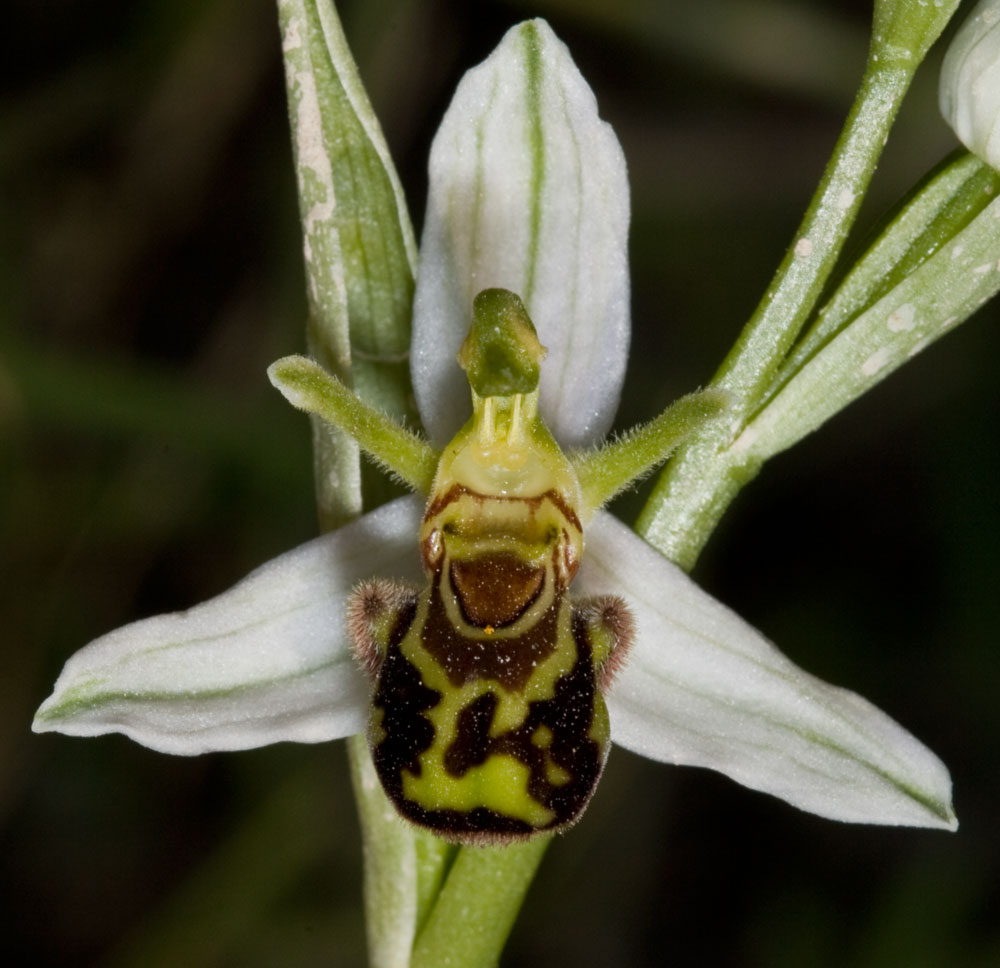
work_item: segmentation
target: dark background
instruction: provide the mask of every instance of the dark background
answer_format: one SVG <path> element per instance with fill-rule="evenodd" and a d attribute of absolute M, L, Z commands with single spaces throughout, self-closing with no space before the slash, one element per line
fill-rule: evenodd
<path fill-rule="evenodd" d="M 342 743 L 180 759 L 153 753 L 116 736 L 89 741 L 29 733 L 30 720 L 68 655 L 97 635 L 138 617 L 190 605 L 222 590 L 257 564 L 315 534 L 307 425 L 266 384 L 266 363 L 303 347 L 303 278 L 276 15 L 266 0 L 7 0 L 0 67 L 0 488 L 4 673 L 0 679 L 1 949 L 23 965 L 356 966 L 364 963 L 358 838 Z M 815 818 L 705 771 L 659 766 L 618 750 L 586 818 L 551 848 L 505 954 L 505 965 L 684 966 L 983 966 L 1000 964 L 1000 867 L 997 686 L 1000 561 L 996 437 L 996 306 L 990 306 L 792 451 L 775 460 L 736 502 L 695 574 L 810 671 L 866 695 L 917 734 L 951 766 L 959 834 L 847 826 Z M 863 65 L 870 5 L 860 0 L 549 0 L 487 3 L 343 0 L 342 16 L 420 226 L 428 145 L 455 83 L 521 17 L 545 15 L 572 51 L 624 145 L 631 172 L 634 348 L 620 426 L 655 415 L 669 400 L 706 380 L 754 307 L 793 232 L 834 141 Z M 937 48 L 916 79 L 861 218 L 869 225 L 955 143 L 936 111 Z M 627 519 L 640 505 L 635 495 L 618 509 Z"/>

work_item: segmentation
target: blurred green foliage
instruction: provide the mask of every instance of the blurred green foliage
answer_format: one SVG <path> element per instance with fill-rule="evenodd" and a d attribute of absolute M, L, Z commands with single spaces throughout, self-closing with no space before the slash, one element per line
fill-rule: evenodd
<path fill-rule="evenodd" d="M 29 734 L 30 717 L 69 654 L 94 636 L 140 616 L 195 604 L 315 531 L 307 422 L 284 404 L 263 377 L 271 359 L 303 348 L 304 287 L 276 16 L 268 0 L 67 0 L 57 5 L 15 0 L 6 7 L 0 102 L 0 452 L 4 649 L 0 723 L 4 949 L 16 963 L 37 965 L 352 966 L 364 963 L 357 832 L 341 744 L 174 760 L 113 737 L 90 741 Z M 996 768 L 1000 541 L 993 305 L 770 467 L 738 501 L 700 563 L 698 578 L 812 672 L 863 693 L 914 731 L 952 767 L 961 829 L 957 835 L 843 826 L 806 815 L 703 771 L 668 769 L 617 751 L 586 819 L 551 849 L 505 955 L 505 964 L 976 967 L 1000 964 L 1000 787 Z M 624 145 L 633 184 L 634 357 L 619 422 L 628 427 L 707 379 L 757 301 L 811 193 L 850 101 L 864 57 L 869 6 L 860 0 L 547 0 L 466 4 L 453 0 L 343 0 L 343 19 L 420 225 L 428 145 L 458 76 L 492 49 L 506 27 L 525 16 L 545 15 L 570 47 Z M 861 220 L 870 224 L 954 144 L 935 109 L 937 50 L 917 77 Z M 634 517 L 640 496 L 625 495 L 618 511 Z"/>

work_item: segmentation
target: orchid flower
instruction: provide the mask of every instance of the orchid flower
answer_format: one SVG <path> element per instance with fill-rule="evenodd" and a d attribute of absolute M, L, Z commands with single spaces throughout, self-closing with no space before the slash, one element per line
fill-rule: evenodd
<path fill-rule="evenodd" d="M 490 58 L 463 78 L 431 147 L 429 196 L 419 260 L 401 188 L 331 4 L 322 0 L 279 0 L 308 280 L 310 359 L 289 356 L 270 367 L 269 378 L 292 404 L 312 414 L 320 522 L 328 533 L 263 565 L 226 593 L 186 611 L 139 621 L 102 637 L 71 657 L 33 728 L 89 737 L 117 731 L 153 749 L 181 755 L 348 737 L 365 848 L 370 949 L 374 965 L 494 964 L 548 836 L 511 846 L 452 848 L 397 817 L 381 790 L 361 735 L 373 709 L 372 686 L 351 643 L 348 614 L 357 589 L 423 580 L 418 538 L 443 449 L 470 412 L 469 392 L 457 361 L 478 293 L 493 289 L 519 295 L 547 352 L 538 372 L 538 410 L 578 483 L 582 549 L 572 595 L 624 602 L 635 623 L 634 642 L 613 676 L 600 677 L 612 743 L 665 763 L 706 767 L 821 816 L 844 821 L 956 829 L 948 771 L 933 753 L 868 701 L 801 671 L 761 634 L 697 586 L 686 573 L 732 497 L 768 458 L 796 442 L 962 320 L 999 289 L 998 176 L 975 158 L 957 157 L 917 190 L 820 308 L 824 292 L 912 74 L 958 2 L 914 5 L 907 0 L 876 0 L 871 52 L 858 98 L 807 214 L 762 303 L 706 391 L 690 395 L 638 430 L 605 443 L 621 392 L 629 343 L 628 188 L 623 152 L 568 52 L 542 20 L 513 27 Z M 633 531 L 602 508 L 618 491 L 665 460 L 676 449 Z M 363 514 L 359 448 L 416 492 Z"/>
<path fill-rule="evenodd" d="M 548 352 L 541 376 L 540 412 L 581 471 L 593 505 L 576 593 L 621 596 L 630 604 L 638 628 L 630 655 L 607 694 L 612 742 L 661 762 L 709 767 L 815 814 L 839 820 L 956 829 L 947 770 L 920 742 L 866 700 L 801 671 L 765 638 L 609 513 L 598 508 L 639 471 L 662 460 L 685 431 L 677 426 L 596 449 L 613 420 L 624 374 L 629 339 L 627 254 L 628 192 L 623 152 L 566 49 L 543 21 L 512 28 L 491 58 L 464 78 L 437 134 L 431 154 L 431 184 L 414 309 L 411 371 L 422 420 L 436 446 L 447 440 L 470 409 L 454 357 L 469 324 L 472 296 L 489 287 L 504 287 L 521 294 Z M 266 563 L 230 590 L 189 610 L 136 622 L 96 640 L 71 658 L 35 719 L 34 729 L 89 737 L 117 731 L 155 750 L 184 755 L 243 749 L 282 741 L 317 742 L 357 735 L 365 726 L 370 689 L 348 643 L 346 599 L 358 582 L 375 576 L 420 581 L 417 533 L 437 449 L 354 399 L 338 403 L 343 387 L 308 360 L 293 357 L 273 365 L 270 378 L 296 406 L 331 417 L 421 493 L 379 507 L 353 522 Z M 651 439 L 653 457 L 629 453 Z"/>

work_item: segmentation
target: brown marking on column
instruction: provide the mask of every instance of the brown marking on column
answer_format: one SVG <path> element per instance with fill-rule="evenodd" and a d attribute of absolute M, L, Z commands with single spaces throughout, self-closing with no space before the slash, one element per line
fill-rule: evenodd
<path fill-rule="evenodd" d="M 432 499 L 424 515 L 425 522 L 441 513 L 451 502 L 467 495 L 479 501 L 522 502 L 537 510 L 547 498 L 578 532 L 582 529 L 577 513 L 559 492 L 554 489 L 550 489 L 540 495 L 534 496 L 486 495 L 475 491 L 462 484 L 453 483 L 444 494 Z"/>

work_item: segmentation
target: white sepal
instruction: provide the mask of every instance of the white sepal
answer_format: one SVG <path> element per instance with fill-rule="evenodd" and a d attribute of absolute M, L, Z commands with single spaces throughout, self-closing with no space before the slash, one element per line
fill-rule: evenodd
<path fill-rule="evenodd" d="M 983 0 L 962 25 L 950 44 L 942 65 L 939 90 L 940 110 L 962 143 L 994 168 L 1000 169 L 1000 0 Z"/>
<path fill-rule="evenodd" d="M 352 654 L 346 633 L 345 600 L 355 583 L 376 573 L 419 580 L 420 570 L 414 539 L 422 511 L 421 500 L 413 497 L 396 500 L 344 528 L 307 543 L 266 563 L 226 592 L 187 611 L 141 620 L 101 637 L 69 658 L 50 698 L 40 707 L 32 727 L 38 732 L 55 731 L 84 737 L 119 732 L 155 750 L 182 755 L 251 748 L 281 741 L 316 742 L 348 736 L 364 730 L 368 688 Z"/>
<path fill-rule="evenodd" d="M 549 353 L 541 373 L 540 409 L 557 439 L 567 448 L 592 445 L 606 433 L 617 407 L 626 361 L 630 329 L 627 248 L 629 197 L 624 155 L 611 127 L 599 118 L 595 98 L 565 47 L 543 20 L 533 20 L 512 28 L 486 62 L 465 74 L 439 129 L 431 149 L 429 193 L 414 306 L 412 374 L 421 416 L 434 442 L 444 443 L 459 429 L 470 409 L 467 384 L 454 358 L 469 328 L 473 297 L 484 288 L 503 287 L 520 295 Z"/>
<path fill-rule="evenodd" d="M 578 585 L 585 594 L 621 591 L 636 614 L 637 639 L 608 697 L 613 742 L 660 762 L 708 767 L 722 772 L 743 785 L 778 796 L 806 811 L 843 821 L 956 829 L 948 771 L 938 758 L 909 733 L 862 697 L 821 681 L 796 667 L 756 630 L 700 588 L 689 577 L 607 513 L 599 512 L 587 534 L 587 545 Z"/>

